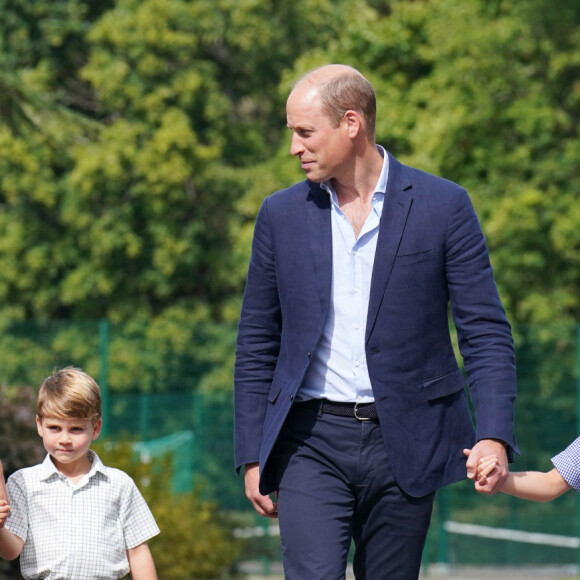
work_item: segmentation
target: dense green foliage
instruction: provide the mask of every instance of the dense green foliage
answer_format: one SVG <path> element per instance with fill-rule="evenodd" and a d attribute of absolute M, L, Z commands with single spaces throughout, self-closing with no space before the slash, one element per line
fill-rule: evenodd
<path fill-rule="evenodd" d="M 470 190 L 488 236 L 498 283 L 512 322 L 562 325 L 580 318 L 580 211 L 577 204 L 580 100 L 579 7 L 569 3 L 436 0 L 413 2 L 401 0 L 297 0 L 291 3 L 256 0 L 147 0 L 30 2 L 1 0 L 0 29 L 0 325 L 29 320 L 106 318 L 157 338 L 174 352 L 185 352 L 197 325 L 231 324 L 237 317 L 254 217 L 261 199 L 272 191 L 302 177 L 290 155 L 285 134 L 284 103 L 291 80 L 305 70 L 327 62 L 348 62 L 363 71 L 375 83 L 379 104 L 377 139 L 402 160 L 462 183 Z M 218 341 L 210 359 L 226 369 L 212 385 L 220 386 L 231 366 L 231 338 Z M 137 352 L 128 366 L 144 366 Z"/>

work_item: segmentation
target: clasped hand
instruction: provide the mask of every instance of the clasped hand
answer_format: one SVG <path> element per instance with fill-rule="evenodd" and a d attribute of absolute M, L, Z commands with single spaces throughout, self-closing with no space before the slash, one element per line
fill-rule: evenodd
<path fill-rule="evenodd" d="M 474 481 L 474 486 L 477 492 L 491 495 L 500 491 L 509 473 L 506 448 L 502 442 L 490 439 L 480 441 L 471 449 L 464 449 L 464 454 L 467 458 L 466 465 L 467 473 L 467 477 Z"/>

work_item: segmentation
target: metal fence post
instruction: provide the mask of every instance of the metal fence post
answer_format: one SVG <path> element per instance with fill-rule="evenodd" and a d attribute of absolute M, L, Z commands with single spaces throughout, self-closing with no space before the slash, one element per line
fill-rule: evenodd
<path fill-rule="evenodd" d="M 153 438 L 149 435 L 150 431 L 150 420 L 151 398 L 149 393 L 141 393 L 139 397 L 139 427 L 140 435 L 141 439 L 147 440 Z"/>
<path fill-rule="evenodd" d="M 109 432 L 110 428 L 109 422 L 110 418 L 109 390 L 108 386 L 109 360 L 108 362 L 109 353 L 109 321 L 105 319 L 99 320 L 99 359 L 100 363 L 99 380 L 99 384 L 101 392 L 102 406 L 102 423 L 101 434 L 106 437 Z"/>

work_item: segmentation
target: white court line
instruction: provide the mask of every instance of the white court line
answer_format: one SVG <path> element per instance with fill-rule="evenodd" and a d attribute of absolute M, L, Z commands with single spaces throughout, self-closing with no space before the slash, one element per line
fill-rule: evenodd
<path fill-rule="evenodd" d="M 472 524 L 463 523 L 454 521 L 446 521 L 443 528 L 448 532 L 463 535 L 468 535 L 501 540 L 508 540 L 526 543 L 555 546 L 575 549 L 580 547 L 580 539 L 575 537 L 552 534 L 529 532 L 517 530 Z M 234 536 L 240 538 L 245 538 L 271 536 L 280 536 L 279 528 L 276 524 L 267 526 L 260 526 L 241 528 L 237 528 L 234 532 Z"/>
<path fill-rule="evenodd" d="M 471 535 L 495 539 L 501 539 L 534 544 L 538 544 L 569 548 L 580 548 L 580 539 L 574 537 L 552 534 L 529 532 L 503 528 L 498 528 L 487 526 L 450 521 L 444 522 L 444 529 L 451 533 L 467 535 Z"/>

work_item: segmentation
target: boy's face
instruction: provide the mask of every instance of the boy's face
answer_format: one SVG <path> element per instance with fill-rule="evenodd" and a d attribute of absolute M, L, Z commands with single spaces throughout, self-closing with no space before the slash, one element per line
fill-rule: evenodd
<path fill-rule="evenodd" d="M 70 468 L 77 462 L 86 461 L 88 450 L 92 441 L 99 437 L 101 426 L 101 419 L 94 424 L 91 419 L 62 418 L 44 417 L 41 421 L 37 416 L 36 420 L 38 433 L 43 440 L 44 447 L 53 459 L 57 467 L 61 464 Z"/>

